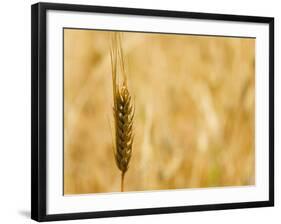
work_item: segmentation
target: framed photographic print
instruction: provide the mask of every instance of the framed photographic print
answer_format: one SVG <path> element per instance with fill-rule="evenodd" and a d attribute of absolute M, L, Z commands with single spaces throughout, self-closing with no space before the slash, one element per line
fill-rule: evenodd
<path fill-rule="evenodd" d="M 32 198 L 31 219 L 42 221 L 137 215 L 274 206 L 274 18 L 260 17 L 113 7 L 43 3 L 32 5 Z"/>

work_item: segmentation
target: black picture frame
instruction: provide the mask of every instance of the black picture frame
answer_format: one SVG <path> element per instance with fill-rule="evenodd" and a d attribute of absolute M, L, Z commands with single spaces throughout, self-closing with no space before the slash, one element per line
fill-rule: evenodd
<path fill-rule="evenodd" d="M 216 210 L 246 208 L 274 206 L 274 18 L 268 17 L 264 17 L 200 13 L 177 11 L 169 11 L 145 9 L 111 7 L 49 3 L 39 3 L 32 5 L 31 18 L 31 43 L 31 97 L 31 128 L 32 126 L 31 155 L 31 218 L 37 221 L 69 220 L 78 219 L 107 217 L 139 215 L 169 213 Z M 46 98 L 47 96 L 46 87 L 46 15 L 47 10 L 57 10 L 81 12 L 96 12 L 116 14 L 137 15 L 159 17 L 189 18 L 198 19 L 243 22 L 249 22 L 269 24 L 269 122 L 269 200 L 265 201 L 246 202 L 238 203 L 212 204 L 205 205 L 185 206 L 136 209 L 107 211 L 79 213 L 61 214 L 54 214 L 50 215 L 46 213 L 46 152 L 46 121 L 47 117 L 46 110 Z"/>

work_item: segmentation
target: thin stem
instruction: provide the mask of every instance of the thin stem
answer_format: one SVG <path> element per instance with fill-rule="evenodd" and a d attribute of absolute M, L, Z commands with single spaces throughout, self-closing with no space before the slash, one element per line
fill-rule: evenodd
<path fill-rule="evenodd" d="M 121 174 L 121 192 L 125 191 L 124 190 L 124 178 L 125 174 L 123 171 Z"/>

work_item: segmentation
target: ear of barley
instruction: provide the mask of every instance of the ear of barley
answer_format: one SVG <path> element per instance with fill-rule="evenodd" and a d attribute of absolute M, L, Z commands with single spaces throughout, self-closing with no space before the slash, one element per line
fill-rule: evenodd
<path fill-rule="evenodd" d="M 125 190 L 124 189 L 124 180 L 125 174 L 129 167 L 129 163 L 131 158 L 132 153 L 133 139 L 133 128 L 134 108 L 132 102 L 130 93 L 128 89 L 127 80 L 125 69 L 122 46 L 120 38 L 120 34 L 114 34 L 112 39 L 111 60 L 112 70 L 113 92 L 113 99 L 114 103 L 113 112 L 114 120 L 115 138 L 114 155 L 117 167 L 121 172 L 121 191 Z M 122 84 L 119 83 L 121 78 L 122 80 Z"/>

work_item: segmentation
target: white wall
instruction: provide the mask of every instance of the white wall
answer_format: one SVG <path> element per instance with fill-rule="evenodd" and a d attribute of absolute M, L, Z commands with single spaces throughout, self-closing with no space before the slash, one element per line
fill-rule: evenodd
<path fill-rule="evenodd" d="M 35 223 L 29 218 L 30 208 L 30 5 L 36 1 L 15 0 L 11 1 L 1 1 L 0 12 L 0 137 L 0 223 Z M 281 126 L 281 121 L 278 115 L 281 111 L 281 103 L 278 99 L 281 95 L 281 88 L 277 88 L 280 81 L 280 67 L 279 63 L 280 59 L 280 18 L 280 7 L 277 0 L 273 1 L 220 0 L 209 1 L 197 0 L 190 1 L 186 0 L 117 0 L 71 0 L 65 1 L 61 0 L 59 2 L 71 3 L 116 6 L 179 10 L 202 12 L 267 16 L 275 16 L 275 63 L 275 81 L 276 91 L 275 110 L 276 116 L 275 139 L 276 201 L 276 208 L 262 208 L 204 212 L 146 216 L 128 217 L 64 222 L 60 223 L 139 223 L 153 222 L 162 223 L 214 223 L 218 224 L 247 223 L 277 223 L 276 219 L 281 219 L 281 201 L 279 189 L 281 185 L 280 156 L 281 141 L 278 139 Z"/>

